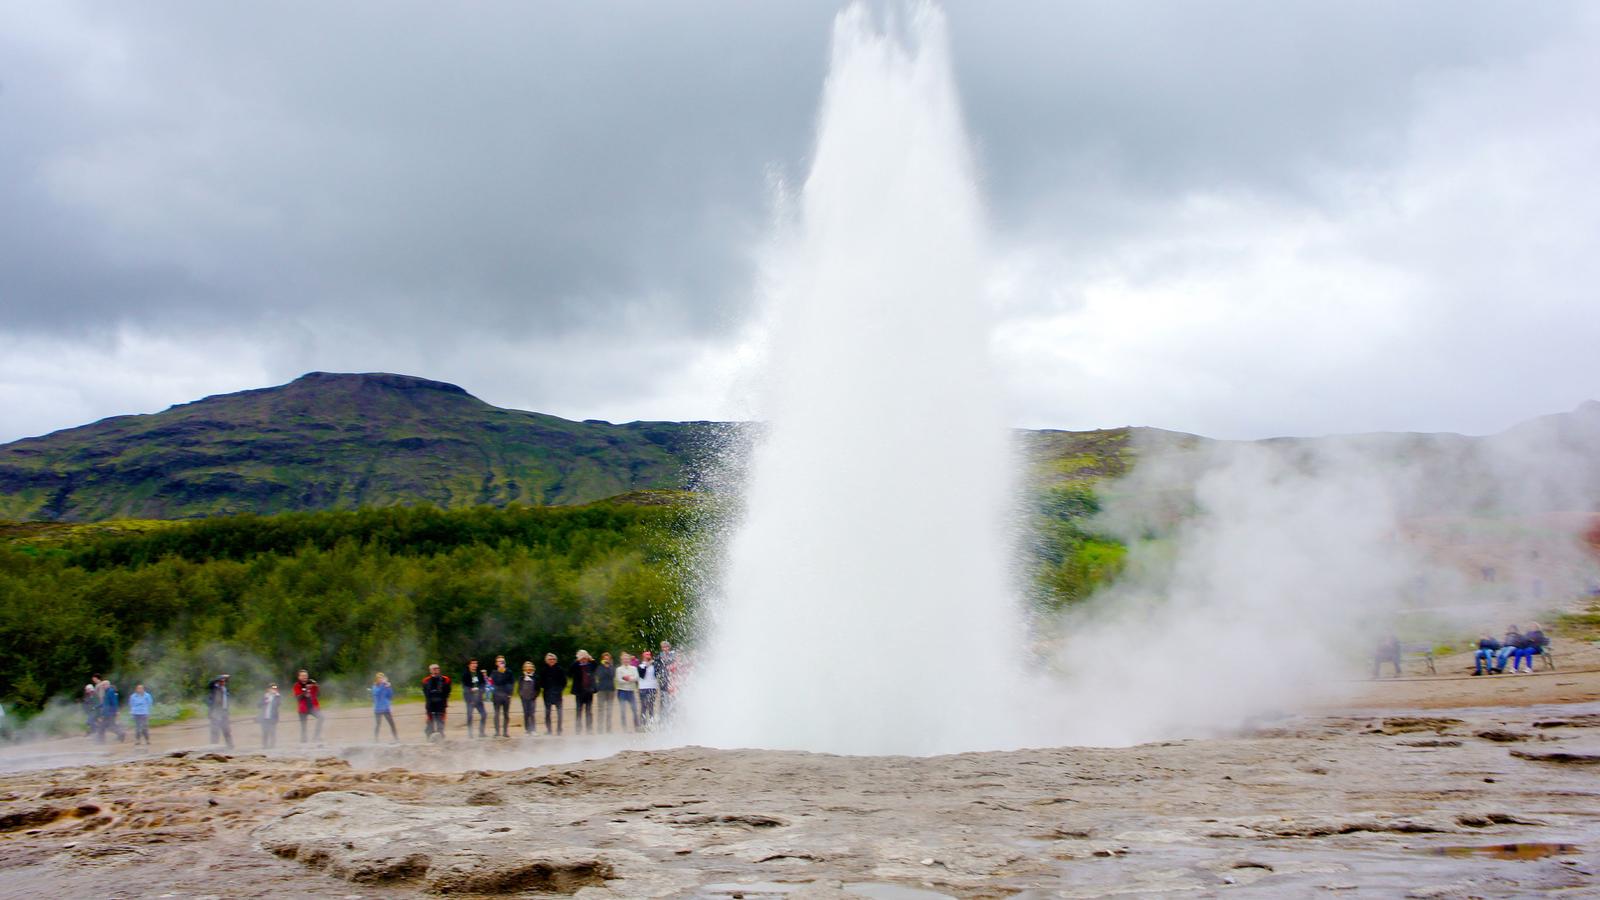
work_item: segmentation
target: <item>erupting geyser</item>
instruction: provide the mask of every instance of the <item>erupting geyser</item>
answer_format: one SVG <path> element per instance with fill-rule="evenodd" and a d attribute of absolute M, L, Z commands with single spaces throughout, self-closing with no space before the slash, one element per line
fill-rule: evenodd
<path fill-rule="evenodd" d="M 799 198 L 797 227 L 770 276 L 777 304 L 761 436 L 754 449 L 744 487 L 744 514 L 728 544 L 712 605 L 714 621 L 687 700 L 689 738 L 709 744 L 862 753 L 923 754 L 1014 746 L 1018 741 L 1020 617 L 1008 565 L 1013 452 L 988 360 L 988 322 L 981 300 L 984 218 L 953 81 L 944 16 L 929 6 L 917 6 L 896 33 L 882 33 L 860 6 L 838 16 L 811 169 Z"/>

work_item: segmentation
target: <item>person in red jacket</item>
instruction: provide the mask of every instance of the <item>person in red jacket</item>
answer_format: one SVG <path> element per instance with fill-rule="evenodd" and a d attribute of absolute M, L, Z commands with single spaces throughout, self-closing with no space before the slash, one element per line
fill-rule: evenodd
<path fill-rule="evenodd" d="M 301 734 L 300 743 L 305 743 L 307 739 L 307 720 L 314 717 L 316 721 L 315 740 L 320 744 L 322 740 L 323 722 L 323 715 L 320 709 L 320 689 L 318 683 L 310 678 L 307 670 L 301 668 L 293 685 L 293 693 L 297 700 Z"/>

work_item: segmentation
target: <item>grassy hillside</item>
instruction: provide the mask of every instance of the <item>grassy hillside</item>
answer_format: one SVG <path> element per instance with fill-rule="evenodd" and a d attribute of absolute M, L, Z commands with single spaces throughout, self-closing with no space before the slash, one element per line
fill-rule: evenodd
<path fill-rule="evenodd" d="M 715 433 L 706 423 L 630 423 L 574 422 L 547 415 L 493 407 L 453 385 L 406 376 L 311 373 L 283 386 L 210 397 L 150 415 L 124 416 L 0 446 L 0 519 L 78 521 L 180 518 L 243 512 L 261 513 L 414 504 L 453 508 L 481 505 L 584 503 L 633 490 L 684 488 L 691 467 Z"/>

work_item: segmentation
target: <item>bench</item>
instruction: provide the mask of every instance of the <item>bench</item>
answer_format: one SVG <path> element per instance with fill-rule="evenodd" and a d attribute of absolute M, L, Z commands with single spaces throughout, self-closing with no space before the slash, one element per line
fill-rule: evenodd
<path fill-rule="evenodd" d="M 1534 660 L 1543 660 L 1546 670 L 1553 671 L 1556 669 L 1555 657 L 1553 650 L 1553 641 L 1544 645 L 1539 653 L 1535 654 Z"/>
<path fill-rule="evenodd" d="M 1534 660 L 1543 659 L 1546 669 L 1552 671 L 1556 670 L 1555 658 L 1553 652 L 1553 642 L 1544 645 L 1540 652 L 1535 655 Z"/>
<path fill-rule="evenodd" d="M 1435 661 L 1432 644 L 1401 644 L 1401 650 L 1404 658 L 1421 657 L 1425 662 L 1429 674 L 1436 674 Z"/>
<path fill-rule="evenodd" d="M 1402 643 L 1399 647 L 1402 665 L 1406 660 L 1415 657 L 1420 657 L 1424 662 L 1429 674 L 1437 674 L 1432 645 L 1419 643 L 1408 644 Z M 1383 647 L 1374 652 L 1374 677 L 1377 678 L 1381 665 L 1392 662 L 1387 654 L 1388 647 Z"/>

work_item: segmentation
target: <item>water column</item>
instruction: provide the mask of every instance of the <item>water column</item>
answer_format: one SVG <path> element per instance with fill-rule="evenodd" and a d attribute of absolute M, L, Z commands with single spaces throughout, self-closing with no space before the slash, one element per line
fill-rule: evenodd
<path fill-rule="evenodd" d="M 1018 739 L 1020 617 L 1008 570 L 1013 453 L 988 355 L 989 324 L 980 296 L 986 226 L 953 78 L 945 18 L 936 8 L 922 4 L 886 33 L 861 6 L 838 16 L 810 171 L 798 196 L 796 226 L 766 274 L 777 304 L 761 436 L 747 465 L 742 518 L 728 535 L 720 577 L 707 601 L 713 618 L 685 704 L 687 738 L 707 744 L 862 753 L 930 753 L 1015 746 Z"/>

